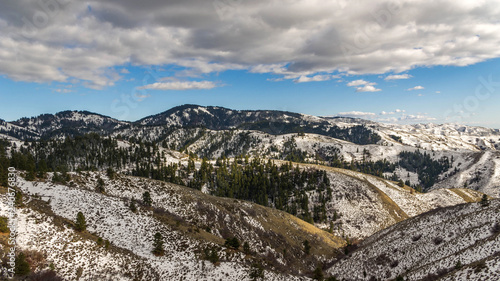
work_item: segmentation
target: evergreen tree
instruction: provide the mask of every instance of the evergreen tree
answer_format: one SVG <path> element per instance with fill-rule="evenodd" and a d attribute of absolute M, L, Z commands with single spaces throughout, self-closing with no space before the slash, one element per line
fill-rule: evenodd
<path fill-rule="evenodd" d="M 489 206 L 489 200 L 487 195 L 485 194 L 484 193 L 480 202 L 480 204 L 484 207 Z"/>
<path fill-rule="evenodd" d="M 163 236 L 160 234 L 162 233 L 156 232 L 153 239 L 153 247 L 154 247 L 153 251 L 152 251 L 154 255 L 159 256 L 163 256 L 164 254 L 164 247 Z"/>
<path fill-rule="evenodd" d="M 322 268 L 319 264 L 317 268 L 316 266 L 316 268 L 313 272 L 313 279 L 316 280 L 322 281 L 324 278 L 324 276 Z"/>
<path fill-rule="evenodd" d="M 30 264 L 26 261 L 26 257 L 24 253 L 22 252 L 21 251 L 15 259 L 15 274 L 19 276 L 24 276 L 30 273 L 31 269 L 30 268 Z"/>
<path fill-rule="evenodd" d="M 137 208 L 135 204 L 134 200 L 131 200 L 129 207 L 131 211 L 135 213 L 137 210 Z"/>
<path fill-rule="evenodd" d="M 249 277 L 250 277 L 252 281 L 260 280 L 264 280 L 264 270 L 263 266 L 259 263 L 253 263 L 251 268 L 250 270 Z"/>
<path fill-rule="evenodd" d="M 208 247 L 204 249 L 204 258 L 209 261 L 215 264 L 219 261 L 219 256 L 216 248 L 214 247 L 210 249 Z"/>
<path fill-rule="evenodd" d="M 86 223 L 85 218 L 82 212 L 78 212 L 75 224 L 75 230 L 81 232 L 86 230 Z"/>
<path fill-rule="evenodd" d="M 233 238 L 227 238 L 225 242 L 225 246 L 229 248 L 232 248 L 237 250 L 240 246 L 240 242 L 239 241 L 236 237 L 231 237 Z"/>
<path fill-rule="evenodd" d="M 310 254 L 311 246 L 309 241 L 307 240 L 305 240 L 304 242 L 303 240 L 304 252 L 307 256 L 308 255 Z"/>
<path fill-rule="evenodd" d="M 106 173 L 108 177 L 108 178 L 113 179 L 115 179 L 116 173 L 112 167 L 109 167 L 106 171 Z"/>
<path fill-rule="evenodd" d="M 99 193 L 103 193 L 104 195 L 105 191 L 105 184 L 102 178 L 99 177 L 97 181 L 97 184 L 96 189 Z"/>
<path fill-rule="evenodd" d="M 250 254 L 250 248 L 249 243 L 245 241 L 243 245 L 243 250 L 245 254 Z"/>
<path fill-rule="evenodd" d="M 152 205 L 152 201 L 151 197 L 150 192 L 147 191 L 143 193 L 143 204 L 146 206 L 151 207 Z"/>

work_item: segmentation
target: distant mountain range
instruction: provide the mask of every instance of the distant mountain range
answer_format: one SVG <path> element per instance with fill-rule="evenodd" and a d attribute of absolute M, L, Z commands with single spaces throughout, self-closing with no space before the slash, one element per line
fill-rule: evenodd
<path fill-rule="evenodd" d="M 221 107 L 190 105 L 184 105 L 132 122 L 120 121 L 110 117 L 86 111 L 65 111 L 54 114 L 44 114 L 36 117 L 24 118 L 11 122 L 0 121 L 0 136 L 16 140 L 34 140 L 70 137 L 91 133 L 134 141 L 139 140 L 160 143 L 171 149 L 193 152 L 201 157 L 216 158 L 222 156 L 232 157 L 243 154 L 259 155 L 270 158 L 310 162 L 319 161 L 333 161 L 338 158 L 344 161 L 376 161 L 381 160 L 397 163 L 400 159 L 399 155 L 403 151 L 427 151 L 436 162 L 443 157 L 456 160 L 449 170 L 444 171 L 429 188 L 448 187 L 467 187 L 485 192 L 494 196 L 500 195 L 500 156 L 500 130 L 454 124 L 425 124 L 403 125 L 385 124 L 361 119 L 340 117 L 320 117 L 291 112 L 267 110 L 233 110 Z M 397 168 L 395 172 L 398 177 L 413 184 L 422 183 L 417 170 Z"/>

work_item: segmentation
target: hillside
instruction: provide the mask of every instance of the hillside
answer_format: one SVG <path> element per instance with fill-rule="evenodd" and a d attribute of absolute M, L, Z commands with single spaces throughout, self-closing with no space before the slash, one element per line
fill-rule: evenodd
<path fill-rule="evenodd" d="M 370 175 L 348 170 L 308 164 L 296 164 L 303 169 L 326 170 L 331 183 L 332 194 L 331 200 L 326 203 L 327 222 L 321 223 L 315 223 L 315 225 L 326 230 L 333 227 L 333 232 L 341 237 L 355 239 L 363 239 L 391 225 L 434 209 L 470 202 L 476 202 L 481 199 L 482 193 L 467 189 L 439 189 L 426 193 L 420 193 L 407 186 L 401 187 L 394 182 Z M 316 191 L 307 191 L 309 199 L 309 207 L 311 214 L 315 207 L 321 206 L 320 193 Z"/>
<path fill-rule="evenodd" d="M 359 244 L 357 249 L 352 252 L 346 257 L 340 259 L 326 271 L 342 280 L 391 280 L 400 275 L 405 280 L 497 280 L 500 276 L 500 223 L 499 219 L 500 205 L 500 200 L 492 200 L 487 207 L 478 203 L 464 204 L 432 211 L 407 220 L 377 233 Z"/>
<path fill-rule="evenodd" d="M 313 163 L 321 163 L 335 167 L 345 168 L 354 160 L 358 166 L 366 162 L 386 161 L 377 171 L 369 171 L 359 167 L 354 170 L 401 179 L 414 188 L 420 188 L 425 191 L 438 188 L 457 188 L 468 187 L 496 197 L 500 196 L 500 176 L 495 172 L 499 156 L 500 132 L 496 129 L 450 124 L 425 124 L 403 125 L 386 124 L 354 118 L 338 117 L 319 117 L 290 112 L 267 110 L 236 110 L 211 106 L 184 105 L 132 122 L 121 121 L 88 111 L 64 111 L 53 115 L 49 114 L 0 123 L 0 135 L 15 140 L 43 140 L 72 138 L 92 133 L 127 141 L 136 144 L 148 142 L 172 150 L 191 152 L 198 156 L 213 159 L 224 156 L 233 157 L 246 154 L 264 156 L 268 158 Z M 423 153 L 429 159 L 417 159 L 405 167 L 401 165 L 402 153 Z M 425 171 L 431 165 L 430 161 L 451 161 L 444 166 Z"/>
<path fill-rule="evenodd" d="M 57 272 L 70 280 L 75 279 L 78 267 L 83 280 L 94 280 L 92 276 L 112 276 L 118 273 L 122 280 L 172 280 L 182 275 L 188 280 L 248 279 L 253 263 L 265 267 L 266 280 L 294 280 L 295 276 L 309 275 L 318 262 L 327 262 L 337 255 L 336 249 L 343 245 L 344 241 L 286 213 L 239 200 L 218 198 L 185 187 L 134 177 L 121 176 L 111 179 L 100 173 L 73 174 L 68 185 L 54 184 L 46 182 L 28 182 L 20 179 L 19 184 L 25 195 L 25 206 L 20 213 L 19 246 L 24 250 L 36 250 L 46 255 L 46 263 L 53 263 Z M 165 240 L 165 256 L 157 257 L 152 254 L 152 237 L 155 232 L 160 232 Z M 81 234 L 74 232 L 71 228 L 79 210 L 85 215 L 88 232 Z M 214 250 L 221 259 L 214 265 L 205 259 L 205 249 Z M 237 251 L 224 246 L 225 239 L 235 237 L 242 243 Z M 153 202 L 152 207 L 141 205 L 144 191 L 149 191 Z M 97 237 L 110 241 L 110 249 L 104 249 L 96 244 Z M 105 194 L 95 192 L 99 177 L 104 179 Z M 310 255 L 305 254 L 302 243 L 309 240 L 311 246 Z M 132 199 L 137 205 L 138 212 L 132 212 L 128 207 Z M 249 244 L 249 251 L 245 254 L 242 246 L 245 241 Z M 104 259 L 110 260 L 95 268 L 91 266 Z M 5 216 L 6 205 L 2 205 L 2 212 Z"/>

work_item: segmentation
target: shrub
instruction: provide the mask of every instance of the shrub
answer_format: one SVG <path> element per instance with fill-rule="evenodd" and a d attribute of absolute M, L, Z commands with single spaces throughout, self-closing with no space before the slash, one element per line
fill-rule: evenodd
<path fill-rule="evenodd" d="M 492 229 L 492 233 L 494 233 L 492 234 L 500 232 L 500 223 L 496 222 L 498 223 L 495 223 Z"/>
<path fill-rule="evenodd" d="M 433 239 L 434 244 L 437 245 L 441 244 L 444 240 L 442 239 L 444 238 L 438 237 L 437 237 Z"/>
<path fill-rule="evenodd" d="M 0 232 L 4 233 L 8 233 L 10 231 L 8 227 L 8 219 L 5 217 L 0 217 Z"/>
<path fill-rule="evenodd" d="M 249 278 L 250 276 L 251 280 L 257 280 L 261 279 L 264 280 L 264 270 L 263 266 L 259 263 L 253 263 L 251 268 L 250 271 Z"/>
<path fill-rule="evenodd" d="M 31 275 L 28 280 L 33 281 L 63 281 L 63 279 L 61 277 L 57 276 L 56 272 L 52 270 L 46 270 L 44 271 L 40 271 Z"/>
<path fill-rule="evenodd" d="M 239 241 L 236 237 L 231 237 L 233 238 L 227 238 L 224 245 L 225 246 L 229 248 L 232 248 L 237 250 L 240 246 L 240 242 Z"/>
<path fill-rule="evenodd" d="M 219 256 L 216 248 L 215 247 L 209 248 L 208 246 L 204 251 L 204 259 L 209 261 L 213 263 L 214 264 L 218 262 L 219 260 Z"/>
<path fill-rule="evenodd" d="M 313 279 L 316 280 L 322 281 L 324 278 L 323 270 L 322 270 L 321 266 L 318 266 L 313 272 Z"/>
<path fill-rule="evenodd" d="M 134 202 L 134 200 L 131 200 L 129 207 L 131 211 L 135 213 L 137 210 L 137 208 Z"/>
<path fill-rule="evenodd" d="M 23 276 L 29 274 L 30 272 L 30 264 L 26 261 L 26 257 L 24 253 L 22 252 L 20 253 L 19 253 L 15 260 L 15 274 L 19 276 Z"/>
<path fill-rule="evenodd" d="M 421 239 L 422 235 L 423 234 L 418 234 L 420 235 L 416 235 L 412 237 L 412 241 L 415 242 Z"/>
<path fill-rule="evenodd" d="M 243 246 L 243 250 L 245 252 L 243 253 L 250 254 L 250 247 L 248 242 L 244 242 Z"/>

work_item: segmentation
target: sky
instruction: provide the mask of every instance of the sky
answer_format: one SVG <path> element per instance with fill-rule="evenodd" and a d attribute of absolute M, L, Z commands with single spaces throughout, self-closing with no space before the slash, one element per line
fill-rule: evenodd
<path fill-rule="evenodd" d="M 222 0 L 206 1 L 182 0 L 166 1 L 104 0 L 96 1 L 52 0 L 42 1 L 18 0 L 2 2 L 0 12 L 0 118 L 9 121 L 24 117 L 67 110 L 87 110 L 120 119 L 133 121 L 184 104 L 214 105 L 237 109 L 275 109 L 321 116 L 349 116 L 391 123 L 455 123 L 500 128 L 500 1 L 431 1 L 409 0 L 394 1 L 336 0 L 332 1 L 300 0 Z"/>

